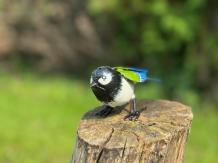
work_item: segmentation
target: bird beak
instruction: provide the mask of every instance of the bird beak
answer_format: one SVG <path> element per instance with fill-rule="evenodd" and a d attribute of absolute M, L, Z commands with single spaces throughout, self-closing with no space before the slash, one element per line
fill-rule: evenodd
<path fill-rule="evenodd" d="M 94 82 L 90 84 L 92 85 L 89 87 L 96 89 L 97 88 L 103 90 L 105 90 L 105 88 L 101 87 L 101 86 Z"/>
<path fill-rule="evenodd" d="M 92 82 L 91 85 L 91 87 L 96 87 L 98 85 L 94 82 Z"/>

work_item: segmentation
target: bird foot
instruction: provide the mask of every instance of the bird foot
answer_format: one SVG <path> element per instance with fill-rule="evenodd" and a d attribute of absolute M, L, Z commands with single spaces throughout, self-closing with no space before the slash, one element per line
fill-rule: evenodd
<path fill-rule="evenodd" d="M 107 116 L 112 112 L 113 108 L 108 106 L 104 106 L 104 108 L 99 111 L 94 115 L 98 116 L 105 117 Z"/>
<path fill-rule="evenodd" d="M 139 117 L 140 116 L 140 112 L 139 111 L 135 111 L 128 114 L 128 115 L 124 117 L 124 120 L 128 119 L 128 120 L 132 121 L 136 121 Z"/>

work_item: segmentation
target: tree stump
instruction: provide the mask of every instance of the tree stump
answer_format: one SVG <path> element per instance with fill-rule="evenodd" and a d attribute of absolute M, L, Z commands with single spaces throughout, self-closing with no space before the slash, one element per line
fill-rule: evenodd
<path fill-rule="evenodd" d="M 190 129 L 193 116 L 191 108 L 177 102 L 162 100 L 145 100 L 137 102 L 137 108 L 141 110 L 141 115 L 137 121 L 124 120 L 125 115 L 128 115 L 130 105 L 115 109 L 113 113 L 107 117 L 103 118 L 95 115 L 102 107 L 99 107 L 86 113 L 80 123 L 77 133 L 77 142 L 73 156 L 72 163 L 123 163 L 182 163 L 183 159 L 184 151 Z"/>

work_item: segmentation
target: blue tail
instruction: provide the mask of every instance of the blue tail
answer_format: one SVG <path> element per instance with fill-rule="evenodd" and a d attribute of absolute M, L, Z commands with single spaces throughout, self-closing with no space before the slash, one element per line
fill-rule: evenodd
<path fill-rule="evenodd" d="M 156 81 L 154 82 L 161 83 L 161 80 L 158 78 L 154 77 L 150 78 L 152 77 L 148 77 L 147 80 Z"/>

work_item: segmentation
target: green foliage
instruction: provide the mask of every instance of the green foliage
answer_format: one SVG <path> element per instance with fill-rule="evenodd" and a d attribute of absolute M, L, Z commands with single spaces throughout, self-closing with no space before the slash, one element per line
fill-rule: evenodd
<path fill-rule="evenodd" d="M 172 55 L 168 53 L 174 51 L 180 47 L 182 43 L 187 43 L 191 41 L 196 37 L 201 18 L 202 18 L 200 13 L 205 3 L 205 0 L 197 1 L 190 0 L 184 1 L 171 2 L 164 0 L 150 1 L 134 0 L 136 1 L 126 0 L 122 0 L 115 3 L 112 1 L 111 5 L 103 5 L 111 3 L 107 0 L 104 4 L 97 0 L 93 0 L 90 6 L 91 12 L 97 15 L 104 13 L 109 13 L 108 16 L 99 16 L 100 19 L 108 19 L 106 18 L 112 19 L 116 34 L 116 45 L 124 54 L 129 53 L 129 49 L 137 49 L 137 54 L 132 51 L 132 56 L 141 54 L 145 55 L 150 54 L 156 55 L 157 54 L 168 55 Z M 98 3 L 98 6 L 94 5 Z M 100 3 L 103 6 L 99 6 Z"/>
<path fill-rule="evenodd" d="M 77 80 L 55 77 L 46 78 L 41 76 L 25 75 L 10 75 L 1 73 L 0 84 L 0 112 L 1 110 L 0 118 L 1 122 L 0 129 L 0 162 L 9 163 L 43 163 L 50 162 L 55 163 L 70 162 L 71 156 L 75 142 L 76 132 L 79 122 L 83 114 L 90 109 L 100 104 L 93 95 L 88 85 Z M 218 115 L 210 105 L 204 104 L 205 111 L 200 111 L 194 108 L 194 119 L 185 157 L 185 163 L 198 163 L 217 162 L 217 153 L 218 147 L 216 143 L 218 135 L 218 131 L 213 129 L 218 125 L 217 117 Z M 163 86 L 152 83 L 142 86 L 139 85 L 136 89 L 138 98 L 146 98 L 150 99 L 157 98 L 165 98 L 161 91 Z M 188 99 L 193 101 L 192 105 L 196 108 L 198 103 L 193 92 L 186 94 Z"/>

